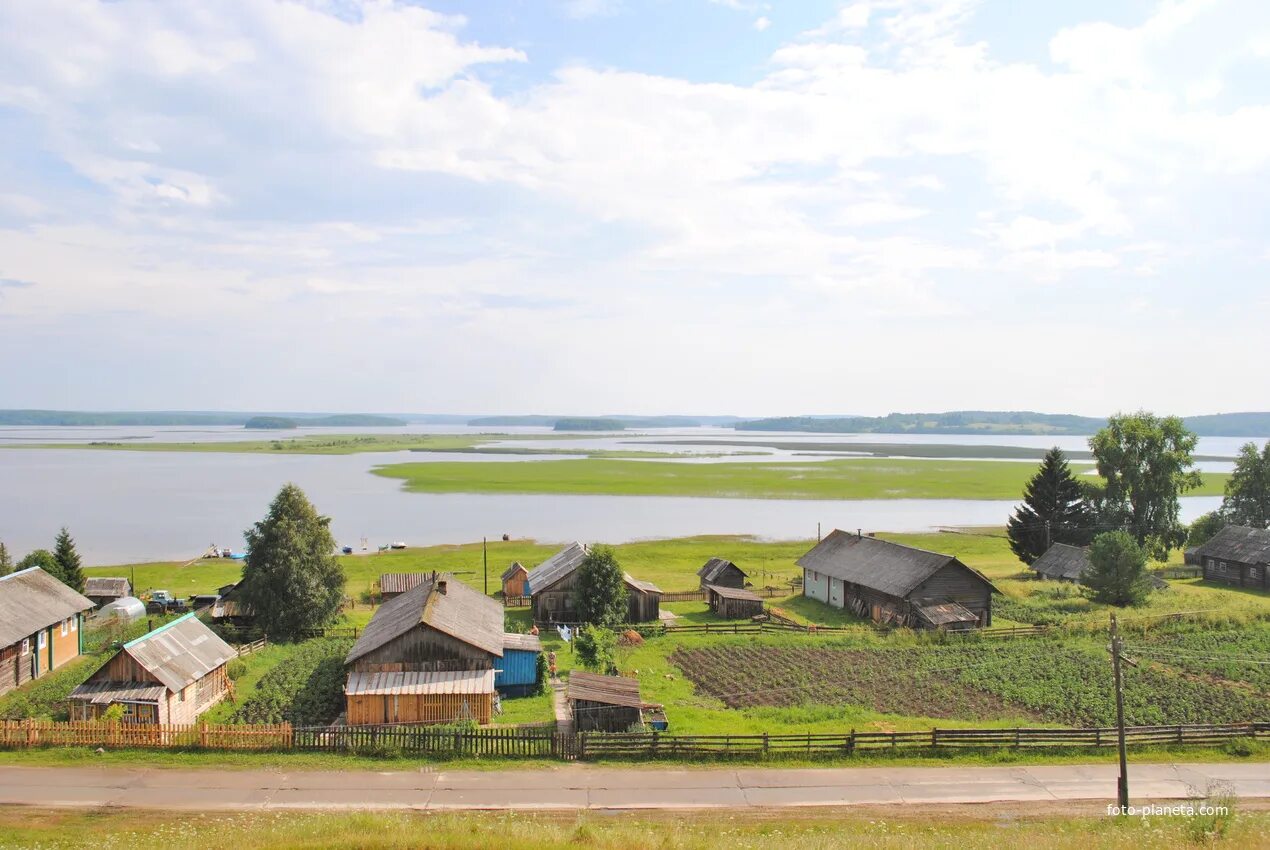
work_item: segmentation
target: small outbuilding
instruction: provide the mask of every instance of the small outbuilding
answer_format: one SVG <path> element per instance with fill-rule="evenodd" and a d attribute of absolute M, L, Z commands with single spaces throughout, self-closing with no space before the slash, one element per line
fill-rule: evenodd
<path fill-rule="evenodd" d="M 249 626 L 254 622 L 254 613 L 249 605 L 242 601 L 242 583 L 238 582 L 230 585 L 222 586 L 219 591 L 219 598 L 211 605 L 211 618 L 216 621 L 242 627 Z"/>
<path fill-rule="evenodd" d="M 541 641 L 537 635 L 509 633 L 504 633 L 503 638 L 503 654 L 501 662 L 497 664 L 494 686 L 500 693 L 510 696 L 521 696 L 529 694 L 537 684 L 537 663 L 542 651 Z"/>
<path fill-rule="evenodd" d="M 68 699 L 71 720 L 90 720 L 100 717 L 111 705 L 121 704 L 126 722 L 163 725 L 193 723 L 200 714 L 222 700 L 228 693 L 229 681 L 226 671 L 226 663 L 237 656 L 237 652 L 193 614 L 189 613 L 126 644 L 100 669 L 72 691 Z"/>
<path fill-rule="evenodd" d="M 700 588 L 705 589 L 710 585 L 721 587 L 743 588 L 746 582 L 747 574 L 732 562 L 722 558 L 715 557 L 707 561 L 697 572 L 700 580 Z"/>
<path fill-rule="evenodd" d="M 502 573 L 501 579 L 504 598 L 518 598 L 526 595 L 526 579 L 529 571 L 518 561 L 512 563 L 509 568 Z"/>
<path fill-rule="evenodd" d="M 918 600 L 915 606 L 915 612 L 921 626 L 928 629 L 943 631 L 962 631 L 976 629 L 979 624 L 978 616 L 957 602 Z"/>
<path fill-rule="evenodd" d="M 566 696 L 569 703 L 576 731 L 624 732 L 643 724 L 643 709 L 655 710 L 661 707 L 646 704 L 642 701 L 638 681 L 632 678 L 575 671 L 570 672 Z"/>
<path fill-rule="evenodd" d="M 1265 590 L 1270 589 L 1270 529 L 1261 529 L 1239 526 L 1227 526 L 1195 550 L 1195 556 L 1201 565 L 1204 579 L 1229 585 Z"/>
<path fill-rule="evenodd" d="M 381 575 L 378 581 L 379 595 L 384 601 L 400 595 L 429 579 L 430 573 L 389 573 Z"/>
<path fill-rule="evenodd" d="M 1041 578 L 1063 581 L 1079 582 L 1081 574 L 1088 565 L 1087 549 L 1056 542 L 1029 566 Z"/>
<path fill-rule="evenodd" d="M 411 724 L 432 724 L 471 720 L 483 725 L 490 723 L 493 711 L 495 673 L 492 669 L 443 671 L 353 672 L 349 674 L 345 689 L 348 725 Z"/>
<path fill-rule="evenodd" d="M 114 618 L 126 623 L 135 621 L 146 615 L 146 604 L 136 597 L 127 596 L 115 600 L 101 607 L 95 615 L 95 622 L 104 622 Z"/>
<path fill-rule="evenodd" d="M 93 601 L 94 605 L 98 608 L 120 599 L 131 596 L 131 586 L 129 580 L 123 577 L 96 577 L 86 579 L 84 595 Z"/>
<path fill-rule="evenodd" d="M 534 621 L 549 623 L 572 623 L 578 621 L 574 600 L 578 569 L 589 553 L 589 549 L 583 544 L 574 542 L 531 571 L 526 578 L 526 590 L 531 596 Z M 653 622 L 660 618 L 660 603 L 662 591 L 652 582 L 638 580 L 624 573 L 624 582 L 628 591 L 628 623 Z"/>
<path fill-rule="evenodd" d="M 763 614 L 764 604 L 762 598 L 747 589 L 713 585 L 706 585 L 707 603 L 715 615 L 724 619 L 747 619 Z"/>

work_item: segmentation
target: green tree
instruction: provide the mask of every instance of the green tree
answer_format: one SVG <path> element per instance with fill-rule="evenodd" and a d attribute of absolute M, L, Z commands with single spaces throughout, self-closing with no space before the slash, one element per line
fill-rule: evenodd
<path fill-rule="evenodd" d="M 625 584 L 624 574 L 611 547 L 597 546 L 592 547 L 578 568 L 578 575 L 573 595 L 574 608 L 581 623 L 609 627 L 625 623 L 628 613 L 628 591 Z"/>
<path fill-rule="evenodd" d="M 12 559 L 6 546 L 1 540 L 0 542 L 0 576 L 7 575 L 13 572 L 13 564 Z"/>
<path fill-rule="evenodd" d="M 1094 601 L 1120 606 L 1137 605 L 1144 601 L 1151 589 L 1150 580 L 1146 570 L 1148 553 L 1129 533 L 1122 531 L 1112 531 L 1096 536 L 1089 548 L 1089 564 L 1081 576 L 1080 581 Z"/>
<path fill-rule="evenodd" d="M 1202 515 L 1192 522 L 1189 528 L 1186 544 L 1189 548 L 1201 545 L 1213 537 L 1216 533 L 1229 524 L 1221 511 L 1213 511 Z"/>
<path fill-rule="evenodd" d="M 1263 529 L 1270 527 L 1270 442 L 1259 452 L 1255 443 L 1249 442 L 1242 446 L 1236 460 L 1234 469 L 1226 484 L 1222 512 L 1230 524 Z"/>
<path fill-rule="evenodd" d="M 267 516 L 245 532 L 247 551 L 240 587 L 242 602 L 252 611 L 257 626 L 272 638 L 287 640 L 296 637 L 302 630 L 326 626 L 338 616 L 343 597 L 345 576 L 334 553 L 336 546 L 329 529 L 329 518 L 320 516 L 299 487 L 289 483 L 281 489 L 271 504 Z"/>
<path fill-rule="evenodd" d="M 74 542 L 69 533 L 67 528 L 63 526 L 60 530 L 55 541 L 54 556 L 60 568 L 62 581 L 78 593 L 84 593 L 85 577 L 82 568 L 82 563 Z"/>
<path fill-rule="evenodd" d="M 1046 454 L 1037 472 L 1026 486 L 1023 495 L 1024 500 L 1007 523 L 1007 535 L 1011 548 L 1023 563 L 1031 564 L 1044 553 L 1052 543 L 1086 546 L 1091 538 L 1095 517 L 1085 498 L 1085 492 L 1071 471 L 1064 453 L 1057 447 L 1053 447 Z"/>
<path fill-rule="evenodd" d="M 1183 544 L 1186 538 L 1186 529 L 1179 520 L 1179 494 L 1202 484 L 1200 474 L 1193 469 L 1192 454 L 1197 443 L 1197 436 L 1186 429 L 1179 417 L 1158 417 L 1140 410 L 1134 414 L 1118 414 L 1110 418 L 1106 427 L 1098 431 L 1089 441 L 1098 471 L 1104 481 L 1097 507 L 1100 526 L 1123 527 L 1155 560 L 1166 561 L 1170 549 Z"/>
<path fill-rule="evenodd" d="M 53 553 L 43 549 L 38 549 L 25 556 L 17 565 L 18 571 L 34 567 L 39 567 L 60 581 L 64 580 L 61 567 Z"/>
<path fill-rule="evenodd" d="M 580 627 L 573 640 L 573 648 L 579 663 L 588 670 L 608 675 L 617 674 L 616 653 L 616 633 L 609 629 L 593 626 Z"/>

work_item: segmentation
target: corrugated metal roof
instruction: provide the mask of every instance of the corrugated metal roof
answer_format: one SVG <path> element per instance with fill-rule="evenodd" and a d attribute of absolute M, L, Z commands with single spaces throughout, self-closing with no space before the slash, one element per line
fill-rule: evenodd
<path fill-rule="evenodd" d="M 1270 530 L 1265 530 L 1239 526 L 1226 526 L 1209 540 L 1197 548 L 1195 554 L 1202 558 L 1207 557 L 1247 564 L 1270 564 Z"/>
<path fill-rule="evenodd" d="M 963 622 L 977 622 L 979 617 L 955 601 L 943 601 L 916 606 L 918 616 L 935 626 Z"/>
<path fill-rule="evenodd" d="M 191 612 L 184 616 L 124 645 L 121 651 L 125 652 L 172 691 L 179 691 L 236 656 L 237 652 L 218 636 Z"/>
<path fill-rule="evenodd" d="M 713 583 L 719 576 L 730 568 L 735 569 L 743 575 L 748 575 L 732 562 L 722 558 L 715 557 L 710 559 L 698 570 L 697 575 L 703 579 L 707 584 Z"/>
<path fill-rule="evenodd" d="M 762 602 L 762 598 L 751 591 L 740 588 L 734 588 L 716 585 L 707 585 L 708 592 L 715 594 L 723 598 L 741 600 Z"/>
<path fill-rule="evenodd" d="M 431 573 L 387 573 L 381 575 L 379 580 L 380 593 L 403 593 L 428 580 Z"/>
<path fill-rule="evenodd" d="M 0 578 L 0 647 L 9 646 L 41 630 L 95 607 L 93 602 L 38 567 L 31 567 Z"/>
<path fill-rule="evenodd" d="M 1030 568 L 1046 578 L 1078 581 L 1082 572 L 1088 564 L 1088 552 L 1085 548 L 1055 543 L 1033 563 Z"/>
<path fill-rule="evenodd" d="M 89 597 L 100 596 L 122 597 L 130 595 L 131 591 L 128 579 L 123 577 L 97 577 L 87 579 L 85 585 L 85 591 L 84 595 Z"/>
<path fill-rule="evenodd" d="M 901 598 L 906 596 L 947 564 L 954 564 L 978 577 L 995 593 L 995 588 L 986 577 L 958 561 L 954 556 L 932 552 L 867 536 L 861 536 L 835 529 L 795 563 L 804 568 Z"/>
<path fill-rule="evenodd" d="M 617 676 L 609 676 L 579 671 L 571 671 L 569 677 L 567 695 L 567 700 L 581 700 L 614 705 L 642 708 L 644 704 L 640 696 L 639 684 L 636 679 Z"/>
<path fill-rule="evenodd" d="M 509 633 L 505 633 L 503 637 L 503 646 L 504 650 L 516 650 L 541 652 L 542 648 L 541 641 L 537 635 Z"/>
<path fill-rule="evenodd" d="M 349 695 L 396 695 L 417 694 L 430 695 L 461 694 L 474 695 L 489 694 L 494 691 L 495 672 L 491 669 L 483 670 L 440 672 L 353 672 L 349 674 L 344 692 Z"/>
<path fill-rule="evenodd" d="M 387 601 L 379 607 L 346 658 L 346 665 L 396 639 L 422 623 L 498 657 L 502 656 L 504 629 L 502 605 L 447 574 L 441 574 Z M 446 589 L 444 594 L 438 588 L 444 582 Z"/>
<path fill-rule="evenodd" d="M 543 591 L 574 571 L 586 557 L 589 551 L 585 545 L 575 541 L 529 572 L 527 578 L 527 589 L 531 594 Z"/>
<path fill-rule="evenodd" d="M 528 574 L 528 570 L 518 561 L 512 563 L 507 570 L 502 573 L 500 579 L 505 582 L 514 576 L 519 571 Z"/>
<path fill-rule="evenodd" d="M 128 682 L 97 681 L 82 683 L 70 693 L 69 699 L 100 704 L 108 704 L 114 702 L 156 702 L 164 697 L 167 691 L 165 686 L 147 682 Z"/>

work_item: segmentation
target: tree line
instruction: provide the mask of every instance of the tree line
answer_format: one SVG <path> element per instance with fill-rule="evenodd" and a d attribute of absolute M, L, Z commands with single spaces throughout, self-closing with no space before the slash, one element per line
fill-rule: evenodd
<path fill-rule="evenodd" d="M 82 567 L 82 560 L 78 552 L 74 541 L 66 527 L 62 527 L 56 537 L 53 550 L 38 549 L 26 555 L 15 566 L 6 545 L 0 540 L 0 576 L 35 567 L 39 567 L 49 574 L 77 592 L 83 594 L 85 586 L 85 578 Z"/>

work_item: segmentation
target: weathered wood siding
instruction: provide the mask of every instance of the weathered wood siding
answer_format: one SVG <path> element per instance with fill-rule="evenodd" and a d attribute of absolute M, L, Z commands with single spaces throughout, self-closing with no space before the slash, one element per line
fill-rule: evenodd
<path fill-rule="evenodd" d="M 395 670 L 425 669 L 427 665 L 443 662 L 461 662 L 459 666 L 446 669 L 490 669 L 498 657 L 421 623 L 406 633 L 356 660 L 348 669 L 358 671 L 382 671 L 390 667 Z"/>
<path fill-rule="evenodd" d="M 92 682 L 149 682 L 160 683 L 159 679 L 139 664 L 138 664 L 127 652 L 121 651 L 90 677 L 87 681 Z"/>
<path fill-rule="evenodd" d="M 628 621 L 632 623 L 653 622 L 659 620 L 660 610 L 660 594 L 643 591 L 638 591 L 628 588 L 629 593 L 628 602 Z"/>
<path fill-rule="evenodd" d="M 717 577 L 707 583 L 706 578 L 701 578 L 700 585 L 703 589 L 709 584 L 720 586 L 736 588 L 743 588 L 745 585 L 745 575 L 738 567 L 732 565 L 727 567 L 719 573 Z"/>
<path fill-rule="evenodd" d="M 572 623 L 578 621 L 578 615 L 574 606 L 573 593 L 577 583 L 578 572 L 576 570 L 556 583 L 532 594 L 532 608 L 535 621 Z M 652 622 L 659 619 L 660 609 L 660 594 L 638 591 L 628 586 L 628 617 L 630 622 Z"/>
<path fill-rule="evenodd" d="M 957 602 L 979 617 L 979 625 L 984 627 L 991 626 L 991 590 L 983 581 L 969 569 L 958 563 L 950 562 L 911 592 L 908 597 L 911 600 L 919 600 L 923 598 L 944 599 Z"/>
<path fill-rule="evenodd" d="M 625 732 L 641 722 L 641 713 L 637 708 L 599 703 L 583 700 L 571 700 L 571 706 L 575 731 Z"/>
<path fill-rule="evenodd" d="M 1263 564 L 1249 564 L 1205 556 L 1202 565 L 1204 579 L 1233 586 L 1245 587 L 1265 590 L 1270 588 L 1270 568 Z"/>
<path fill-rule="evenodd" d="M 505 597 L 517 597 L 525 595 L 525 584 L 526 572 L 519 571 L 510 578 L 503 582 L 502 589 Z"/>
<path fill-rule="evenodd" d="M 446 694 L 428 695 L 404 694 L 400 695 L 346 695 L 347 723 L 351 726 L 402 723 L 429 724 L 453 722 L 458 720 L 471 719 L 482 725 L 490 723 L 493 711 L 493 694 Z"/>

